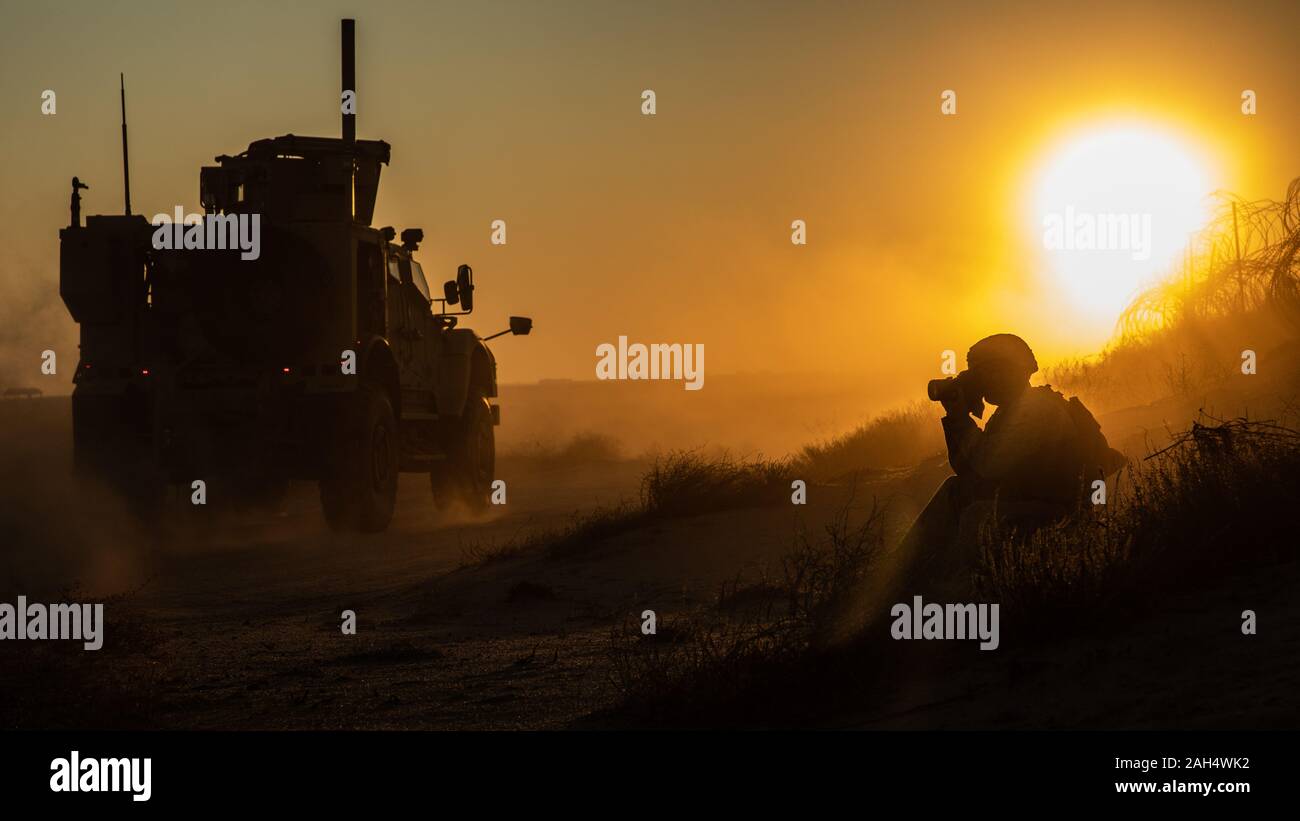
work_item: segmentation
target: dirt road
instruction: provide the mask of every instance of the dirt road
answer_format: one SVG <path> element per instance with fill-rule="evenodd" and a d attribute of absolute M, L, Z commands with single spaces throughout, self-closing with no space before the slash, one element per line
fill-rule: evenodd
<path fill-rule="evenodd" d="M 507 481 L 508 503 L 481 517 L 438 514 L 423 476 L 403 475 L 395 521 L 386 533 L 367 537 L 331 534 L 320 517 L 313 484 L 298 483 L 279 512 L 237 514 L 177 504 L 159 531 L 142 531 L 109 494 L 79 488 L 71 481 L 68 399 L 0 402 L 0 465 L 5 483 L 0 512 L 0 600 L 104 601 L 107 621 L 103 650 L 87 653 L 75 642 L 4 641 L 0 646 L 0 728 L 374 728 L 463 729 L 592 726 L 590 716 L 615 700 L 609 652 L 611 631 L 634 629 L 641 611 L 655 609 L 662 627 L 677 614 L 714 602 L 720 585 L 771 567 L 788 551 L 798 527 L 814 532 L 851 498 L 864 509 L 877 496 L 904 516 L 927 498 L 947 470 L 940 458 L 912 470 L 871 474 L 857 487 L 813 486 L 807 507 L 780 505 L 651 522 L 596 541 L 576 555 L 557 558 L 539 550 L 493 556 L 494 552 L 532 534 L 566 526 L 579 514 L 636 497 L 645 464 L 629 459 L 546 465 L 504 458 L 497 473 Z M 946 656 L 919 673 L 900 655 L 883 673 L 889 687 L 830 724 L 862 727 L 1273 726 L 1295 720 L 1286 694 L 1294 689 L 1300 634 L 1294 629 L 1293 566 L 1283 574 L 1271 570 L 1171 601 L 1119 634 L 1001 653 L 993 664 Z M 1151 408 L 1124 438 L 1145 441 L 1166 418 L 1185 418 L 1186 409 Z M 1237 628 L 1242 609 L 1257 609 L 1269 631 L 1244 642 Z M 340 630 L 345 610 L 356 613 L 356 635 Z"/>
<path fill-rule="evenodd" d="M 610 631 L 647 607 L 664 617 L 712 597 L 719 583 L 787 550 L 795 521 L 789 509 L 745 511 L 746 537 L 736 538 L 733 518 L 705 517 L 667 522 L 610 539 L 589 555 L 561 561 L 534 554 L 484 561 L 488 553 L 532 533 L 565 526 L 576 513 L 636 498 L 644 464 L 632 460 L 542 467 L 502 460 L 497 474 L 507 481 L 507 504 L 482 517 L 435 512 L 425 478 L 403 474 L 395 520 L 387 532 L 372 536 L 333 534 L 320 517 L 313 484 L 296 482 L 282 510 L 274 513 L 222 513 L 175 502 L 159 532 L 141 530 L 109 495 L 79 492 L 71 482 L 67 399 L 0 405 L 5 433 L 3 456 L 8 485 L 0 525 L 5 544 L 0 587 L 9 602 L 19 593 L 52 601 L 108 601 L 105 648 L 92 653 L 55 642 L 5 642 L 0 648 L 13 698 L 0 711 L 5 727 L 326 728 L 494 728 L 562 726 L 607 704 L 611 697 L 606 657 Z M 343 611 L 356 612 L 357 635 L 341 633 Z"/>

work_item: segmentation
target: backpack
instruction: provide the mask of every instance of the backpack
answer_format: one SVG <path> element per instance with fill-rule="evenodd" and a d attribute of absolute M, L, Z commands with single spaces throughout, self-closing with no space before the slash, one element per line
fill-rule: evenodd
<path fill-rule="evenodd" d="M 1110 447 L 1097 421 L 1093 415 L 1076 396 L 1071 396 L 1066 402 L 1066 409 L 1075 429 L 1078 445 L 1078 451 L 1083 461 L 1085 476 L 1089 478 L 1103 478 L 1117 471 L 1127 463 L 1127 458 L 1120 452 Z"/>

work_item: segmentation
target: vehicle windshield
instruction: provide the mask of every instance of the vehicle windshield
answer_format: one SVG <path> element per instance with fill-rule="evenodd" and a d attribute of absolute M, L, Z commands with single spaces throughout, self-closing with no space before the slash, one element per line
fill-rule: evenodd
<path fill-rule="evenodd" d="M 411 264 L 412 282 L 420 292 L 426 300 L 431 300 L 431 294 L 420 264 L 412 259 Z"/>

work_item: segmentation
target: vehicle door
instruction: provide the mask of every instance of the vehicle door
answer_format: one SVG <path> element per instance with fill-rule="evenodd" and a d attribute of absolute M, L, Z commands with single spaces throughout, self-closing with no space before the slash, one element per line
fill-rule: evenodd
<path fill-rule="evenodd" d="M 412 262 L 405 255 L 393 255 L 389 262 L 389 279 L 391 344 L 398 362 L 402 385 L 404 416 L 406 411 L 426 410 L 432 408 L 432 359 L 428 351 L 431 337 L 429 302 L 413 279 Z"/>

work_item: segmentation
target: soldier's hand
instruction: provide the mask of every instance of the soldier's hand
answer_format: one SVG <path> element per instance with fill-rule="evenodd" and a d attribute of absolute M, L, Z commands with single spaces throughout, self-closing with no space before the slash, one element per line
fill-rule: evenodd
<path fill-rule="evenodd" d="M 964 391 L 959 388 L 949 396 L 941 400 L 941 404 L 948 416 L 956 416 L 969 415 L 969 405 L 964 394 Z"/>

